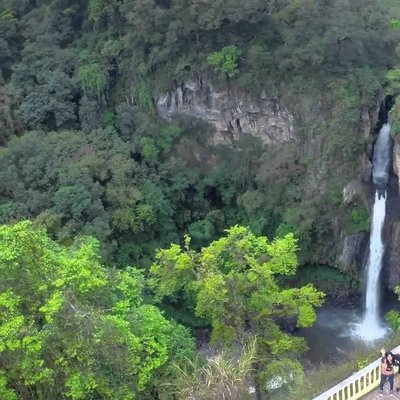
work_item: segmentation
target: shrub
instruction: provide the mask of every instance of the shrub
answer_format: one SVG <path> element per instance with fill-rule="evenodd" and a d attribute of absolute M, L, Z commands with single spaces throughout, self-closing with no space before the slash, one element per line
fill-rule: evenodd
<path fill-rule="evenodd" d="M 242 53 L 240 49 L 233 45 L 222 48 L 220 51 L 210 54 L 207 59 L 208 63 L 217 73 L 221 73 L 225 75 L 229 78 L 232 77 L 238 73 L 238 62 Z"/>

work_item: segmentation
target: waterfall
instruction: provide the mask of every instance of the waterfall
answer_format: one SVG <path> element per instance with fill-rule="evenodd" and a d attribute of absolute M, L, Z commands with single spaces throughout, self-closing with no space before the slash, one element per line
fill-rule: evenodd
<path fill-rule="evenodd" d="M 389 149 L 390 151 L 390 128 L 391 128 L 389 124 L 384 124 L 381 129 L 378 136 L 376 143 L 374 147 L 373 164 L 373 170 L 372 174 L 373 178 L 373 183 L 376 185 L 377 189 L 384 189 L 387 183 L 388 179 L 390 158 Z"/>
<path fill-rule="evenodd" d="M 366 271 L 367 275 L 366 296 L 366 309 L 363 321 L 361 325 L 362 330 L 359 335 L 366 340 L 373 340 L 381 337 L 385 334 L 385 329 L 381 327 L 379 320 L 379 280 L 382 264 L 382 259 L 384 251 L 384 246 L 382 240 L 382 230 L 385 217 L 386 198 L 385 194 L 379 195 L 376 190 L 373 211 L 369 251 L 369 257 Z"/>
<path fill-rule="evenodd" d="M 364 340 L 371 341 L 382 337 L 386 331 L 379 321 L 379 301 L 380 297 L 379 288 L 379 278 L 382 266 L 382 260 L 384 252 L 384 245 L 382 239 L 382 229 L 384 224 L 386 209 L 386 193 L 385 188 L 388 181 L 390 158 L 390 124 L 384 124 L 380 131 L 374 148 L 373 167 L 372 177 L 376 189 L 372 217 L 369 252 L 369 257 L 366 270 L 367 281 L 366 290 L 366 308 L 364 318 L 361 324 L 356 327 L 356 334 Z"/>

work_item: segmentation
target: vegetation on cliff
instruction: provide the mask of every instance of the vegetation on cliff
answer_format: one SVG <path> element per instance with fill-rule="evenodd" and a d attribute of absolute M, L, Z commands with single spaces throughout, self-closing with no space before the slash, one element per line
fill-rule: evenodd
<path fill-rule="evenodd" d="M 256 386 L 265 390 L 274 363 L 290 364 L 295 378 L 302 375 L 296 359 L 305 343 L 280 332 L 281 321 L 293 316 L 301 327 L 311 324 L 322 295 L 311 286 L 296 289 L 292 278 L 297 266 L 295 251 L 299 246 L 299 261 L 318 284 L 325 275 L 352 287 L 358 271 L 338 272 L 336 242 L 342 231 L 350 235 L 368 230 L 368 204 L 362 191 L 344 203 L 342 187 L 362 172 L 359 164 L 371 141 L 365 134 L 379 94 L 389 80 L 396 95 L 396 51 L 400 30 L 392 29 L 400 15 L 398 0 L 369 0 L 345 2 L 337 0 L 224 0 L 0 0 L 0 225 L 1 256 L 0 299 L 0 398 L 46 399 L 67 396 L 76 400 L 100 397 L 162 399 L 174 398 L 167 384 L 173 374 L 186 374 L 201 383 L 210 365 L 186 371 L 185 357 L 192 358 L 193 340 L 187 330 L 172 319 L 191 327 L 211 326 L 213 339 L 225 346 L 247 343 L 248 336 L 257 335 Z M 209 146 L 210 128 L 196 120 L 164 121 L 156 114 L 155 99 L 174 85 L 197 76 L 206 76 L 218 86 L 246 92 L 258 98 L 262 90 L 294 114 L 295 141 L 263 145 L 255 137 L 245 136 L 229 146 Z M 194 388 L 179 387 L 179 394 Z"/>
<path fill-rule="evenodd" d="M 342 204 L 341 190 L 348 179 L 358 174 L 359 158 L 366 144 L 360 121 L 369 108 L 375 105 L 377 95 L 385 80 L 385 73 L 395 62 L 395 42 L 397 31 L 391 29 L 390 20 L 400 12 L 396 2 L 389 0 L 345 3 L 337 1 L 251 0 L 244 5 L 232 0 L 220 4 L 215 2 L 100 0 L 81 1 L 59 0 L 35 2 L 2 0 L 0 4 L 1 51 L 0 106 L 0 221 L 4 223 L 27 218 L 46 224 L 53 237 L 66 243 L 78 234 L 92 234 L 101 241 L 103 256 L 120 264 L 149 265 L 156 248 L 166 246 L 189 232 L 195 246 L 202 246 L 219 237 L 224 229 L 237 223 L 250 226 L 255 233 L 272 235 L 294 232 L 300 240 L 301 262 L 335 265 L 335 246 L 329 239 L 336 236 L 334 225 L 338 224 L 351 233 L 368 229 L 363 216 L 367 205 L 360 197 L 349 205 Z M 200 73 L 213 75 L 220 85 L 232 85 L 257 95 L 262 88 L 286 105 L 295 116 L 296 142 L 262 148 L 255 139 L 244 138 L 232 148 L 218 149 L 207 146 L 204 126 L 193 123 L 173 124 L 160 120 L 155 113 L 154 98 L 173 83 Z"/>

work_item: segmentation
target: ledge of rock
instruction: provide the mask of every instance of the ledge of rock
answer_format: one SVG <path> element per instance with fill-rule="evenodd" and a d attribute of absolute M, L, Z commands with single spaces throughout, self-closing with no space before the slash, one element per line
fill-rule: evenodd
<path fill-rule="evenodd" d="M 355 266 L 359 270 L 363 267 L 364 261 L 365 251 L 367 247 L 369 235 L 365 232 L 359 233 L 343 237 L 343 241 L 342 250 L 340 255 L 338 259 L 342 270 L 346 271 L 350 269 Z"/>
<path fill-rule="evenodd" d="M 230 144 L 244 135 L 250 135 L 260 138 L 263 144 L 289 141 L 294 139 L 293 117 L 287 109 L 281 106 L 277 100 L 270 97 L 263 91 L 258 99 L 251 98 L 248 94 L 234 89 L 215 90 L 211 83 L 200 75 L 197 79 L 186 81 L 180 84 L 176 84 L 174 88 L 159 96 L 156 100 L 157 112 L 165 119 L 172 120 L 180 115 L 185 115 L 203 120 L 214 126 L 215 132 L 210 139 L 211 144 Z"/>
<path fill-rule="evenodd" d="M 352 203 L 357 201 L 359 198 L 363 198 L 364 196 L 364 188 L 361 183 L 358 179 L 354 179 L 351 181 L 343 188 L 342 193 L 343 202 L 346 206 Z"/>
<path fill-rule="evenodd" d="M 390 223 L 390 237 L 388 245 L 388 257 L 386 263 L 386 272 L 388 276 L 388 284 L 389 288 L 393 290 L 397 286 L 399 285 L 400 279 L 400 247 L 397 245 L 400 241 L 400 222 L 397 221 Z"/>
<path fill-rule="evenodd" d="M 399 185 L 400 188 L 400 144 L 396 141 L 394 142 L 393 151 L 393 169 L 398 179 Z"/>

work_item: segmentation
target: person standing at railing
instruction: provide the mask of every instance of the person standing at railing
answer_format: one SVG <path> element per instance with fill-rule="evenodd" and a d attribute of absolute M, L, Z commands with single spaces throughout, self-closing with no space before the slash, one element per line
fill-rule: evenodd
<path fill-rule="evenodd" d="M 395 377 L 394 380 L 396 384 L 396 392 L 400 392 L 400 354 L 398 353 L 391 353 L 393 354 L 394 362 L 395 367 L 398 367 L 398 374 L 397 383 Z M 382 357 L 381 359 L 381 363 L 384 362 L 385 356 L 386 356 L 386 352 L 385 348 L 382 348 L 380 349 Z"/>
<path fill-rule="evenodd" d="M 387 380 L 389 380 L 390 388 L 390 395 L 393 396 L 394 376 L 394 358 L 392 353 L 391 352 L 387 352 L 381 359 L 381 372 L 380 391 L 380 395 L 383 395 L 383 388 L 386 381 Z"/>

